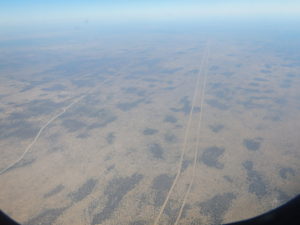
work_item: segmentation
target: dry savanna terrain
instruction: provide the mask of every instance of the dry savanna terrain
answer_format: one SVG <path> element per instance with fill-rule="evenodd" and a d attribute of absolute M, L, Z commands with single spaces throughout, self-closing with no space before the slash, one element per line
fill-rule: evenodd
<path fill-rule="evenodd" d="M 0 208 L 16 220 L 26 225 L 51 224 L 157 225 L 162 224 L 219 224 L 248 218 L 272 209 L 286 202 L 300 192 L 300 138 L 300 64 L 296 57 L 264 40 L 231 39 L 226 37 L 198 35 L 194 36 L 183 33 L 133 37 L 129 35 L 121 40 L 115 35 L 65 41 L 59 41 L 54 38 L 37 40 L 33 44 L 16 40 L 8 43 L 2 40 L 0 62 Z"/>

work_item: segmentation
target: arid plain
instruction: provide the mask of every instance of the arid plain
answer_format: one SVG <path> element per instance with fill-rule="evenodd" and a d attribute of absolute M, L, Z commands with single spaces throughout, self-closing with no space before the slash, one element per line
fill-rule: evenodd
<path fill-rule="evenodd" d="M 0 73 L 0 171 L 0 208 L 21 223 L 30 225 L 43 224 L 127 224 L 131 225 L 170 224 L 218 224 L 252 217 L 283 204 L 300 192 L 300 138 L 300 65 L 299 58 L 265 40 L 234 39 L 210 35 L 175 33 L 176 34 L 127 35 L 121 40 L 118 35 L 85 37 L 60 40 L 41 37 L 32 42 L 1 40 Z"/>

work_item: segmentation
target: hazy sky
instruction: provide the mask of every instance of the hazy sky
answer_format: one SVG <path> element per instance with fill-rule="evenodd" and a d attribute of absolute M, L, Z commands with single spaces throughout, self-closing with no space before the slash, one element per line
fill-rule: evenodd
<path fill-rule="evenodd" d="M 144 21 L 156 21 L 191 20 L 212 19 L 235 18 L 239 17 L 244 18 L 277 18 L 300 19 L 300 0 L 294 0 L 222 0 L 180 0 L 147 0 L 108 0 L 104 1 L 98 0 L 64 0 L 45 0 L 41 1 L 33 0 L 2 0 L 0 3 L 0 25 L 16 25 L 42 23 L 57 23 L 87 21 L 105 22 Z"/>

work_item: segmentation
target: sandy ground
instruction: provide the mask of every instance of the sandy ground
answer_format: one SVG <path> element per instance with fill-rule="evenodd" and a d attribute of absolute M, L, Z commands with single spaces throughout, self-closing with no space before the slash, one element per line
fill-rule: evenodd
<path fill-rule="evenodd" d="M 155 38 L 151 41 L 127 42 L 108 46 L 95 42 L 82 46 L 61 47 L 55 46 L 33 49 L 11 50 L 12 54 L 20 53 L 19 58 L 29 58 L 19 67 L 5 67 L 1 70 L 0 95 L 0 145 L 1 151 L 0 168 L 3 172 L 0 176 L 0 208 L 16 220 L 25 224 L 127 224 L 134 225 L 153 224 L 156 219 L 159 224 L 174 224 L 191 180 L 193 184 L 186 198 L 179 224 L 216 224 L 248 218 L 264 212 L 284 203 L 300 192 L 300 142 L 298 132 L 300 125 L 300 82 L 299 65 L 292 64 L 289 59 L 270 50 L 261 50 L 265 43 L 237 42 L 226 40 L 210 39 L 209 52 L 206 56 L 207 39 L 181 37 L 170 41 Z M 177 173 L 183 149 L 182 165 L 173 189 L 169 192 Z M 48 124 L 33 144 L 34 139 L 44 124 Z M 199 151 L 194 171 L 193 166 L 195 151 Z M 207 79 L 204 96 L 202 91 L 205 75 Z M 202 115 L 200 131 L 198 127 L 200 111 Z M 61 56 L 60 62 L 54 60 L 56 54 Z M 32 144 L 24 156 L 20 158 L 30 144 Z M 169 198 L 162 211 L 163 205 L 169 193 Z M 204 56 L 206 63 L 200 64 Z M 184 137 L 188 137 L 184 148 Z M 198 78 L 198 91 L 195 96 Z"/>

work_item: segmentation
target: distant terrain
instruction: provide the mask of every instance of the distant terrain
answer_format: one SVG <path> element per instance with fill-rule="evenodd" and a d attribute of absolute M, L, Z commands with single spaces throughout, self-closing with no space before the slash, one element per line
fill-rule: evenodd
<path fill-rule="evenodd" d="M 110 33 L 57 37 L 30 37 L 11 40 L 0 39 L 0 156 L 0 208 L 20 223 L 31 225 L 44 224 L 108 224 L 151 225 L 157 220 L 159 224 L 201 224 L 217 224 L 244 219 L 263 213 L 288 201 L 300 192 L 300 138 L 300 54 L 294 48 L 294 42 L 272 40 L 272 34 L 251 37 L 218 35 L 214 33 L 205 35 L 201 32 L 150 32 L 146 35 L 134 33 Z"/>

